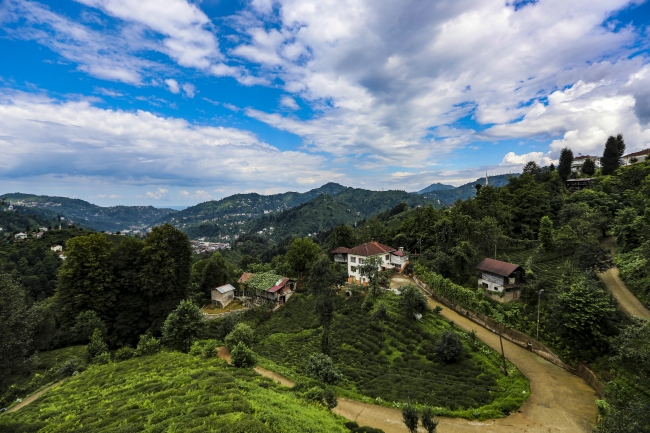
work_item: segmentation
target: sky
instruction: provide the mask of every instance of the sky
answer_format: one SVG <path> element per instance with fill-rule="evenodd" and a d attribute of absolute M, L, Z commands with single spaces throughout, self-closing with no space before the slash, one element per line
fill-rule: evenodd
<path fill-rule="evenodd" d="M 189 205 L 242 192 L 272 193 L 310 190 L 331 181 L 359 188 L 416 191 L 436 181 L 457 186 L 491 174 L 516 173 L 530 159 L 544 166 L 556 161 L 562 148 L 570 147 L 576 155 L 601 155 L 607 136 L 623 133 L 629 152 L 650 147 L 650 4 L 642 1 L 612 0 L 379 0 L 66 0 L 34 1 L 2 0 L 0 10 L 0 192 L 19 192 L 76 197 L 102 205 Z"/>

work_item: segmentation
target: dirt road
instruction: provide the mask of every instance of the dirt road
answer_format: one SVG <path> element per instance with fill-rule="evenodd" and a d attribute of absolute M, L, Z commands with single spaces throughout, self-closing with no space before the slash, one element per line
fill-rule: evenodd
<path fill-rule="evenodd" d="M 595 403 L 598 397 L 594 390 L 581 379 L 558 367 L 538 356 L 504 339 L 503 343 L 506 357 L 530 380 L 531 394 L 518 413 L 502 419 L 481 421 L 469 421 L 464 419 L 438 418 L 440 422 L 437 431 L 441 433 L 545 433 L 554 432 L 577 433 L 590 433 L 595 426 L 597 411 Z M 364 425 L 382 429 L 387 433 L 403 433 L 408 432 L 403 423 L 401 411 L 339 397 L 339 403 L 333 412 Z M 478 338 L 496 350 L 500 350 L 498 336 L 441 305 L 443 309 L 441 315 L 465 330 L 476 330 Z M 287 386 L 292 386 L 293 382 L 265 369 L 255 368 L 258 373 L 278 381 L 278 377 L 282 378 Z M 412 281 L 399 275 L 391 279 L 391 287 L 396 288 Z M 219 357 L 229 359 L 226 348 L 219 350 Z M 432 309 L 438 304 L 429 298 L 429 305 Z"/>
<path fill-rule="evenodd" d="M 63 379 L 29 396 L 24 399 L 19 403 L 9 409 L 8 409 L 6 413 L 10 413 L 18 410 L 34 401 L 39 397 L 51 389 L 61 384 L 65 379 Z"/>
<path fill-rule="evenodd" d="M 620 278 L 618 268 L 614 267 L 603 273 L 598 275 L 599 279 L 603 282 L 607 290 L 611 292 L 619 304 L 620 308 L 629 316 L 635 316 L 650 319 L 650 312 L 635 296 L 626 286 L 624 282 Z M 609 238 L 602 243 L 610 249 L 613 256 L 616 251 L 616 243 L 614 238 Z"/>

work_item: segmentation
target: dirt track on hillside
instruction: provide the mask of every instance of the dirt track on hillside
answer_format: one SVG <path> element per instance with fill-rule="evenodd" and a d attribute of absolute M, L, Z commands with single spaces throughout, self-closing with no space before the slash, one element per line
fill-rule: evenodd
<path fill-rule="evenodd" d="M 479 421 L 469 421 L 464 419 L 438 418 L 440 422 L 437 431 L 441 433 L 522 433 L 544 433 L 555 432 L 578 433 L 590 433 L 595 426 L 597 411 L 595 403 L 598 397 L 595 391 L 580 378 L 554 365 L 540 357 L 508 341 L 503 340 L 505 355 L 530 381 L 531 394 L 519 412 L 502 419 Z M 333 412 L 364 425 L 382 429 L 387 433 L 403 433 L 408 432 L 403 423 L 401 411 L 339 397 L 339 403 Z M 441 315 L 465 330 L 476 330 L 478 338 L 494 349 L 500 351 L 499 336 L 441 305 L 443 309 Z M 391 278 L 391 287 L 396 288 L 411 281 L 401 275 Z M 259 373 L 278 381 L 279 375 L 264 369 L 256 368 Z M 230 359 L 224 347 L 219 353 L 220 358 Z M 432 309 L 438 304 L 428 297 L 429 305 Z M 288 387 L 294 383 L 283 377 Z"/>
<path fill-rule="evenodd" d="M 8 409 L 6 413 L 11 413 L 18 410 L 34 401 L 39 397 L 51 389 L 61 384 L 65 379 L 63 379 L 29 396 L 24 399 L 19 403 L 9 409 Z"/>
<path fill-rule="evenodd" d="M 607 290 L 611 292 L 617 301 L 620 307 L 627 315 L 645 318 L 650 320 L 650 312 L 635 296 L 626 286 L 624 282 L 620 278 L 618 268 L 614 267 L 603 273 L 598 275 L 599 279 L 603 282 Z M 602 243 L 611 250 L 613 256 L 616 251 L 616 242 L 614 238 L 609 238 Z"/>

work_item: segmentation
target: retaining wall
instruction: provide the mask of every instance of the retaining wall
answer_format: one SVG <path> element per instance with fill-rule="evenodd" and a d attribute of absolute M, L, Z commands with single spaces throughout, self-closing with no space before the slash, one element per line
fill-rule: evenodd
<path fill-rule="evenodd" d="M 420 288 L 430 295 L 433 299 L 485 328 L 522 347 L 532 351 L 552 363 L 584 379 L 599 395 L 602 399 L 604 396 L 604 385 L 599 381 L 597 377 L 586 365 L 579 363 L 577 369 L 572 367 L 561 360 L 556 354 L 543 344 L 523 333 L 517 330 L 509 328 L 489 317 L 475 312 L 455 304 L 433 292 L 426 283 L 413 276 L 412 278 Z"/>

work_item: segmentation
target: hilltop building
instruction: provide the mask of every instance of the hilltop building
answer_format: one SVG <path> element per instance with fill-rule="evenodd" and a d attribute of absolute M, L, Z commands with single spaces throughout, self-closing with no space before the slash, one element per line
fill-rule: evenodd
<path fill-rule="evenodd" d="M 623 161 L 624 165 L 630 165 L 636 162 L 640 162 L 645 160 L 646 158 L 650 156 L 650 149 L 645 149 L 640 151 L 631 153 L 623 156 Z"/>
<path fill-rule="evenodd" d="M 234 295 L 236 290 L 232 285 L 228 284 L 217 287 L 211 290 L 211 299 L 213 305 L 219 307 L 224 308 L 234 299 Z"/>
<path fill-rule="evenodd" d="M 500 261 L 490 258 L 486 258 L 475 267 L 481 272 L 478 281 L 478 286 L 483 289 L 485 295 L 490 298 L 500 302 L 506 302 L 519 299 L 520 295 L 520 289 L 524 272 L 522 268 L 518 265 Z"/>
<path fill-rule="evenodd" d="M 404 251 L 403 246 L 398 249 L 372 241 L 351 248 L 339 247 L 332 251 L 334 261 L 340 263 L 345 263 L 348 268 L 348 281 L 351 282 L 364 284 L 368 283 L 367 277 L 361 276 L 359 268 L 368 258 L 377 256 L 381 258 L 380 270 L 393 270 L 398 272 L 402 272 L 408 263 L 408 253 Z"/>

